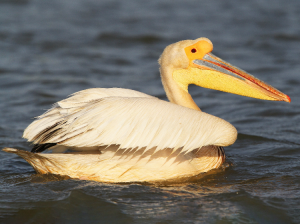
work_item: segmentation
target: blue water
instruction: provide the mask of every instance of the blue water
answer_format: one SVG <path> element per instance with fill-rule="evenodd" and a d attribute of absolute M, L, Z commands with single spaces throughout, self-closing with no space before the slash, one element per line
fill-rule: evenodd
<path fill-rule="evenodd" d="M 208 175 L 191 183 L 164 186 L 132 184 L 120 185 L 74 180 L 52 175 L 37 175 L 31 166 L 15 155 L 0 151 L 0 223 L 188 223 L 300 223 L 300 97 L 300 1 L 268 0 L 238 1 L 231 0 L 199 1 L 184 1 L 84 0 L 45 1 L 35 0 L 0 0 L 0 147 L 12 147 L 29 151 L 31 145 L 21 138 L 23 131 L 35 117 L 42 113 L 54 103 L 79 90 L 96 87 L 117 87 L 133 89 L 166 99 L 160 80 L 157 60 L 166 45 L 184 39 L 194 39 L 202 36 L 211 39 L 214 44 L 214 54 L 254 75 L 289 95 L 293 102 L 269 102 L 191 86 L 190 91 L 195 101 L 203 111 L 220 117 L 232 123 L 239 132 L 237 143 L 226 148 L 227 162 L 232 164 L 228 169 Z"/>

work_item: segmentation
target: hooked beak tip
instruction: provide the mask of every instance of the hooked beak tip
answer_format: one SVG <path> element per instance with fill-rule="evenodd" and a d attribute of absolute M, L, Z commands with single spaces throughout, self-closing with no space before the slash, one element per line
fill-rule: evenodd
<path fill-rule="evenodd" d="M 291 102 L 291 101 L 290 97 L 287 95 L 286 94 L 287 100 L 284 100 L 289 103 Z"/>

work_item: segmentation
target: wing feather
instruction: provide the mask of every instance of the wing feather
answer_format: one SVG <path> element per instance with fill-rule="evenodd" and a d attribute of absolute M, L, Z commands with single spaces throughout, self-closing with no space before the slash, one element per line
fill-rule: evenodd
<path fill-rule="evenodd" d="M 77 93 L 69 98 L 59 102 L 51 109 L 42 115 L 27 128 L 24 133 L 24 137 L 36 144 L 55 143 L 66 146 L 73 147 L 90 147 L 108 145 L 118 145 L 122 148 L 135 149 L 145 148 L 144 153 L 150 149 L 155 148 L 155 151 L 167 148 L 177 149 L 182 147 L 182 152 L 189 152 L 197 148 L 208 145 L 226 146 L 234 143 L 237 133 L 235 128 L 229 123 L 221 119 L 211 115 L 167 102 L 133 90 L 115 89 L 115 92 L 110 89 L 91 89 Z M 133 97 L 129 97 L 132 93 Z"/>

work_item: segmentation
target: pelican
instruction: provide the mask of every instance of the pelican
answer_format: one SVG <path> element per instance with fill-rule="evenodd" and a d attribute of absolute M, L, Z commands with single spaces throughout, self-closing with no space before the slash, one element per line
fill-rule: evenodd
<path fill-rule="evenodd" d="M 188 92 L 189 84 L 259 99 L 290 102 L 289 96 L 212 54 L 213 46 L 212 42 L 206 38 L 199 38 L 195 40 L 184 40 L 167 46 L 159 59 L 161 79 L 169 102 L 164 101 L 152 96 L 132 90 L 117 88 L 96 88 L 84 90 L 73 94 L 68 98 L 58 102 L 50 109 L 40 116 L 28 126 L 24 132 L 23 137 L 34 144 L 31 152 L 5 147 L 4 151 L 17 154 L 26 160 L 38 173 L 45 174 L 49 173 L 68 176 L 72 178 L 105 182 L 151 182 L 171 180 L 179 180 L 191 177 L 220 167 L 225 162 L 225 155 L 223 147 L 233 144 L 237 137 L 237 130 L 227 121 L 201 111 Z M 39 153 L 48 149 L 53 153 Z"/>

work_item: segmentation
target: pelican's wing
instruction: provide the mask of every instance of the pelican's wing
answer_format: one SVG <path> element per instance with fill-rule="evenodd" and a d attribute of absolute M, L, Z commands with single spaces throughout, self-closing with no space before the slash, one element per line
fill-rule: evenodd
<path fill-rule="evenodd" d="M 60 117 L 66 116 L 74 113 L 78 111 L 83 107 L 93 101 L 108 97 L 120 96 L 121 97 L 139 97 L 154 98 L 153 96 L 133 90 L 128 89 L 116 88 L 91 88 L 84 90 L 80 91 L 73 94 L 68 98 L 60 101 L 54 104 L 52 108 L 45 113 L 40 116 L 38 116 L 36 121 L 29 125 L 24 132 L 23 137 L 30 141 L 32 134 L 39 132 L 43 129 L 49 127 L 50 120 L 42 120 L 42 118 L 47 117 L 55 114 Z M 42 123 L 38 121 L 43 121 Z M 43 122 L 46 121 L 46 124 Z M 37 129 L 33 130 L 32 128 Z"/>
<path fill-rule="evenodd" d="M 80 106 L 78 105 L 80 104 L 84 104 L 93 100 L 99 99 L 107 97 L 119 96 L 122 97 L 142 97 L 153 98 L 153 96 L 133 90 L 129 89 L 117 88 L 90 88 L 92 89 L 88 89 L 77 92 L 73 94 L 68 98 L 57 103 L 60 107 L 65 108 L 72 108 Z"/>
<path fill-rule="evenodd" d="M 206 145 L 226 146 L 234 143 L 237 133 L 235 128 L 229 123 L 217 117 L 201 112 L 173 104 L 144 94 L 144 97 L 109 96 L 98 99 L 94 99 L 84 102 L 78 101 L 67 107 L 65 101 L 60 101 L 57 105 L 33 122 L 24 132 L 24 137 L 36 144 L 55 143 L 66 146 L 74 147 L 88 147 L 108 145 L 118 145 L 122 148 L 141 148 L 146 147 L 146 150 L 156 147 L 156 150 L 171 148 L 177 149 L 183 147 L 182 151 L 188 152 Z M 75 95 L 70 98 L 75 97 L 80 97 Z"/>

